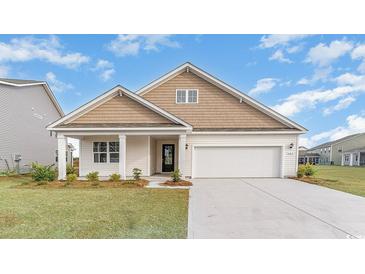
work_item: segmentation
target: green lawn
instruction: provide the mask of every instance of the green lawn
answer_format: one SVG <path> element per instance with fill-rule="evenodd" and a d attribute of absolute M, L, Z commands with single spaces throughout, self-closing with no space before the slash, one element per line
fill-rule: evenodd
<path fill-rule="evenodd" d="M 365 167 L 359 167 L 337 166 L 330 166 L 318 165 L 316 167 L 317 171 L 314 177 L 316 180 L 316 184 L 327 187 L 346 192 L 365 197 Z"/>
<path fill-rule="evenodd" d="M 30 180 L 29 178 L 8 178 L 0 177 L 0 238 L 186 238 L 187 234 L 188 202 L 188 190 L 153 189 L 139 188 L 110 188 L 72 189 L 68 188 L 62 189 L 36 189 L 16 188 L 17 185 Z"/>

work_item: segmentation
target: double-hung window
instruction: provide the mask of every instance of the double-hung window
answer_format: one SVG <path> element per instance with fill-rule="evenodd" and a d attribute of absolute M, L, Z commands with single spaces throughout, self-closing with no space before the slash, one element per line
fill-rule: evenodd
<path fill-rule="evenodd" d="M 119 142 L 109 142 L 109 155 L 110 163 L 118 163 L 119 161 Z"/>
<path fill-rule="evenodd" d="M 107 161 L 107 142 L 94 142 L 93 145 L 94 163 L 106 163 Z"/>
<path fill-rule="evenodd" d="M 196 89 L 177 89 L 176 92 L 176 103 L 179 104 L 197 104 L 198 102 L 198 90 Z"/>
<path fill-rule="evenodd" d="M 119 142 L 93 142 L 94 163 L 108 163 L 106 162 L 113 163 L 118 163 L 119 161 Z"/>

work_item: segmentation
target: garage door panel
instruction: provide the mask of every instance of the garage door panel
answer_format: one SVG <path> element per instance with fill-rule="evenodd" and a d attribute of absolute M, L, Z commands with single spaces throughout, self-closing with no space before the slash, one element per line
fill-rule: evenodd
<path fill-rule="evenodd" d="M 199 178 L 210 178 L 215 177 L 219 178 L 240 177 L 280 177 L 281 147 L 228 147 L 210 146 L 208 147 L 195 147 L 194 159 L 194 176 Z"/>

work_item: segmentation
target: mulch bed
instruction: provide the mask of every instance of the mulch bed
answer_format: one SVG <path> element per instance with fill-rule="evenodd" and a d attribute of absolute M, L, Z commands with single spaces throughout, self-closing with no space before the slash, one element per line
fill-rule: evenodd
<path fill-rule="evenodd" d="M 96 188 L 142 188 L 149 184 L 148 180 L 141 179 L 137 181 L 133 180 L 125 180 L 117 182 L 107 181 L 100 181 L 97 183 L 86 181 L 76 181 L 68 184 L 64 181 L 42 182 L 28 182 L 18 185 L 17 188 L 41 188 L 46 189 L 53 188 L 57 189 L 58 188 L 75 188 L 79 189 Z"/>
<path fill-rule="evenodd" d="M 171 181 L 167 181 L 163 183 L 161 183 L 158 185 L 165 186 L 192 186 L 193 184 L 189 181 L 182 180 L 178 182 Z"/>
<path fill-rule="evenodd" d="M 305 182 L 307 183 L 320 185 L 321 183 L 330 182 L 337 182 L 337 180 L 327 180 L 311 177 L 300 177 L 302 178 L 296 177 L 290 177 L 288 178 L 292 179 Z"/>

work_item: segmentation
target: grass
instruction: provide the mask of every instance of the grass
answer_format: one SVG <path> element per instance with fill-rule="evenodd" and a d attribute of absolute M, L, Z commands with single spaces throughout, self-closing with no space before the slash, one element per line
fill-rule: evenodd
<path fill-rule="evenodd" d="M 0 238 L 104 238 L 187 238 L 188 190 L 155 189 L 141 188 L 91 188 L 79 189 L 66 187 L 62 188 L 23 188 L 18 186 L 29 184 L 31 179 L 27 177 L 0 177 Z"/>
<path fill-rule="evenodd" d="M 303 178 L 308 182 L 322 186 L 338 190 L 365 197 L 365 167 L 334 166 L 319 165 L 315 167 L 317 171 L 313 177 L 314 178 Z"/>

